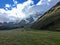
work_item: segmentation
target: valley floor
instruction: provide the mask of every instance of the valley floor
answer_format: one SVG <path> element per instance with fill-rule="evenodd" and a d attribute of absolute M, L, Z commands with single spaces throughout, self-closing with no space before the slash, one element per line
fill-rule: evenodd
<path fill-rule="evenodd" d="M 24 29 L 17 29 L 13 30 L 10 30 L 6 31 L 8 30 L 0 31 L 0 45 L 60 45 L 60 32 L 46 31 L 42 31 L 36 30 L 34 31 L 33 29 L 33 32 L 31 28 L 29 31 L 28 31 Z M 32 31 L 30 31 L 30 30 L 31 30 Z"/>

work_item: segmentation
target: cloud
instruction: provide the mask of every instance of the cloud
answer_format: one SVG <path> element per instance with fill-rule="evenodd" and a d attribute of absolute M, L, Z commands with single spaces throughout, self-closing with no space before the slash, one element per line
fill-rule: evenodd
<path fill-rule="evenodd" d="M 10 4 L 6 4 L 5 7 L 5 9 L 1 8 L 0 9 L 0 18 L 1 16 L 0 21 L 4 22 L 4 21 L 8 22 L 11 21 L 9 22 L 13 21 L 13 22 L 17 20 L 19 20 L 19 21 L 24 19 L 24 20 L 30 16 L 31 15 L 35 14 L 36 12 L 40 12 L 38 13 L 43 14 L 56 4 L 59 0 L 41 0 L 35 5 L 34 6 L 34 1 L 32 0 L 27 0 L 26 2 L 22 3 L 18 3 L 17 0 L 13 0 L 14 4 L 11 6 Z M 31 6 L 31 4 L 32 4 L 32 5 Z M 9 11 L 9 9 L 10 9 L 10 10 Z"/>
<path fill-rule="evenodd" d="M 9 20 L 8 15 L 5 13 L 0 13 L 0 22 L 4 22 L 3 21 L 5 22 Z"/>
<path fill-rule="evenodd" d="M 47 0 L 50 2 L 52 0 Z"/>
<path fill-rule="evenodd" d="M 60 0 L 40 0 L 37 4 L 37 5 L 41 5 L 45 4 L 50 5 L 48 4 L 52 5 L 50 4 L 54 5 L 57 4 L 56 3 L 60 1 Z M 55 4 L 54 4 L 54 3 L 55 3 Z"/>
<path fill-rule="evenodd" d="M 44 14 L 46 12 L 55 5 L 58 4 L 56 3 L 60 1 L 60 0 L 40 0 L 35 6 L 31 7 L 28 11 L 28 13 L 30 13 L 35 12 L 33 13 L 39 12 L 40 14 Z"/>
<path fill-rule="evenodd" d="M 51 0 L 40 0 L 37 4 L 37 5 L 41 5 L 46 4 L 48 5 Z"/>
<path fill-rule="evenodd" d="M 5 9 L 0 9 L 0 15 L 3 14 L 2 18 L 4 16 L 6 16 L 2 13 L 6 13 L 8 16 L 6 17 L 5 18 L 7 18 L 9 16 L 9 20 L 11 18 L 12 21 L 12 18 L 10 17 L 15 17 L 14 19 L 17 20 L 15 18 L 19 19 L 18 18 L 20 19 L 18 20 L 21 20 L 27 17 L 27 16 L 28 15 L 24 14 L 23 10 L 26 6 L 28 9 L 32 6 L 29 5 L 33 3 L 33 1 L 31 0 L 29 0 L 21 4 L 18 4 L 18 2 L 14 0 L 12 1 L 14 1 L 14 5 L 13 6 L 15 5 L 16 7 L 13 8 L 11 5 L 7 4 L 5 5 Z M 9 10 L 10 7 L 12 7 L 12 10 Z M 4 18 L 2 19 L 6 20 Z"/>

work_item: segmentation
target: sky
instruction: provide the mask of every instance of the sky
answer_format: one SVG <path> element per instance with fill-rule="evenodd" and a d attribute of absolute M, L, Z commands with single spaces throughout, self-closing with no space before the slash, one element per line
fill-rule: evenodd
<path fill-rule="evenodd" d="M 27 1 L 29 0 L 0 0 L 0 8 L 4 8 L 4 10 L 7 6 L 8 7 L 10 8 L 7 9 L 12 10 L 10 9 L 16 7 L 16 4 L 22 4 Z M 32 0 L 35 6 L 40 0 Z M 30 4 L 31 6 L 33 5 L 31 4 Z M 11 7 L 9 7 L 10 5 Z"/>
<path fill-rule="evenodd" d="M 60 1 L 60 0 L 0 0 L 0 22 L 13 22 L 17 20 L 20 21 L 24 19 L 29 18 L 30 15 L 33 15 L 33 18 L 36 13 L 37 12 L 41 14 L 44 14 L 46 12 L 58 2 Z M 36 20 L 35 17 L 34 20 Z M 38 17 L 37 16 L 37 18 L 38 18 Z"/>

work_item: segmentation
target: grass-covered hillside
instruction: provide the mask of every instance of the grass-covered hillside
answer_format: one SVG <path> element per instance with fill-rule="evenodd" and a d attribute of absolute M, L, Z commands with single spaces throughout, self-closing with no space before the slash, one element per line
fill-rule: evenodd
<path fill-rule="evenodd" d="M 60 1 L 57 5 L 52 8 L 47 12 L 43 15 L 45 16 L 39 17 L 41 18 L 37 20 L 32 26 L 32 28 L 37 29 L 45 29 L 56 30 L 60 30 Z"/>
<path fill-rule="evenodd" d="M 8 30 L 0 31 L 0 45 L 60 45 L 60 32 L 56 32 L 48 31 L 41 31 L 29 29 L 31 31 L 27 31 L 26 29 L 13 29 L 15 30 L 10 30 L 6 31 Z"/>

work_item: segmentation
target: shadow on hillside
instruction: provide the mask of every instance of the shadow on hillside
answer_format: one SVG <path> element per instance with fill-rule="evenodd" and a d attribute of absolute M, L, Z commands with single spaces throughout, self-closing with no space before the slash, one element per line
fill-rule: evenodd
<path fill-rule="evenodd" d="M 20 26 L 22 27 L 0 27 L 0 30 L 8 30 L 19 29 L 24 28 L 24 26 Z"/>

